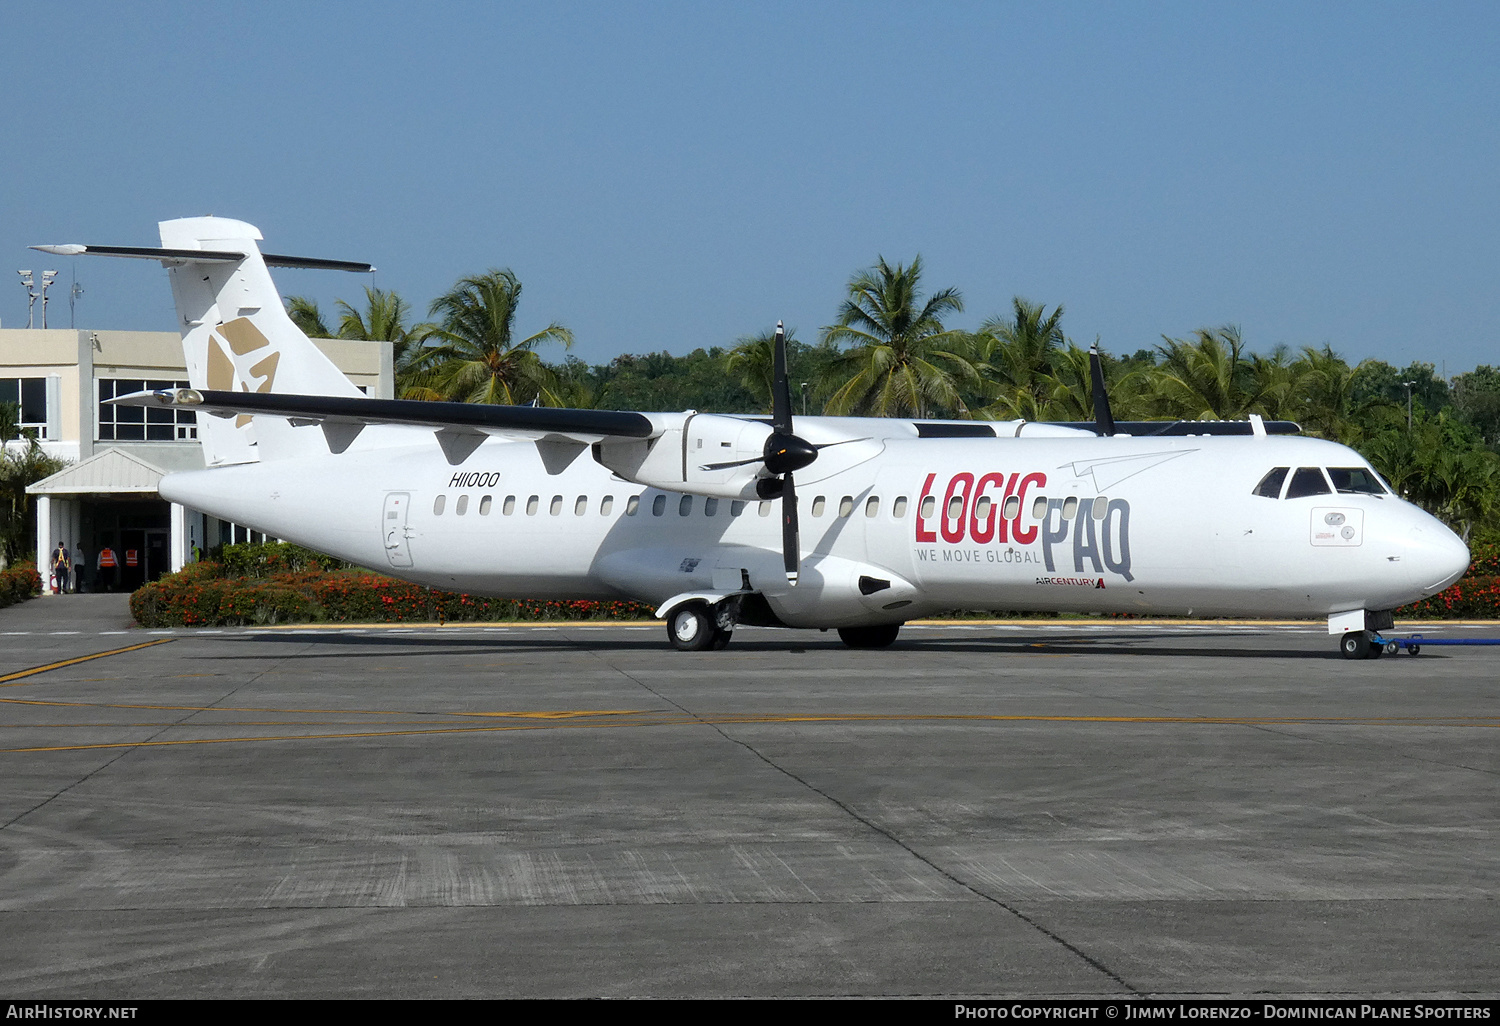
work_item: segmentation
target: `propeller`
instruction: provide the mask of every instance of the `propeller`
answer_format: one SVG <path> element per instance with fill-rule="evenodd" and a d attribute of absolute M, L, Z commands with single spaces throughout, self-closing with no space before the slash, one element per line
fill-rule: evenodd
<path fill-rule="evenodd" d="M 785 574 L 789 583 L 795 586 L 799 577 L 800 563 L 799 527 L 794 473 L 814 462 L 820 449 L 839 442 L 814 445 L 799 437 L 793 432 L 791 395 L 787 369 L 785 332 L 782 323 L 778 322 L 773 341 L 772 432 L 766 439 L 761 456 L 743 460 L 704 465 L 699 469 L 711 471 L 762 463 L 772 476 L 756 482 L 756 495 L 765 500 L 780 498 L 782 507 L 782 537 Z"/>
<path fill-rule="evenodd" d="M 1097 339 L 1090 349 L 1090 366 L 1096 433 L 1102 436 L 1114 436 L 1116 429 L 1105 387 L 1105 380 Z"/>

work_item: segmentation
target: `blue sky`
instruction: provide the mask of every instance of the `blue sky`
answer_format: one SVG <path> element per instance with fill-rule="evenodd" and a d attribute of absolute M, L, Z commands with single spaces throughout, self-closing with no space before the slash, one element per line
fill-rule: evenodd
<path fill-rule="evenodd" d="M 158 219 L 212 213 L 257 223 L 271 252 L 368 260 L 381 268 L 372 281 L 423 307 L 462 275 L 507 266 L 524 282 L 520 330 L 560 321 L 576 332 L 575 354 L 593 363 L 624 353 L 728 345 L 783 318 L 809 341 L 833 318 L 849 277 L 881 256 L 900 263 L 922 254 L 928 288 L 959 287 L 965 328 L 1008 309 L 1013 294 L 1064 307 L 1068 335 L 1127 353 L 1203 326 L 1238 324 L 1253 350 L 1329 344 L 1350 359 L 1429 360 L 1451 374 L 1500 360 L 1500 5 L 1489 3 L 498 4 L 75 3 L 51 7 L 4 2 L 0 126 L 8 179 L 0 190 L 0 246 L 14 268 L 53 266 L 84 284 L 78 327 L 172 330 L 166 274 L 154 263 L 45 257 L 24 250 L 31 243 L 155 244 Z M 282 293 L 356 300 L 368 279 L 329 272 L 278 271 Z M 14 277 L 0 292 L 0 323 L 25 325 L 25 293 Z M 50 325 L 67 326 L 66 286 L 54 289 Z"/>

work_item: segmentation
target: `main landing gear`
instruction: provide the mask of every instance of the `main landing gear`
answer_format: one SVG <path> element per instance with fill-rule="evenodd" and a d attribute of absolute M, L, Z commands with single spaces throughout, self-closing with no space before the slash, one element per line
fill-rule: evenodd
<path fill-rule="evenodd" d="M 716 610 L 701 602 L 693 602 L 680 606 L 671 612 L 666 623 L 669 637 L 674 647 L 681 651 L 703 651 L 711 649 L 724 649 L 732 638 L 733 622 L 732 614 L 722 618 Z M 722 625 L 718 622 L 721 618 L 728 620 Z"/>
<path fill-rule="evenodd" d="M 731 639 L 738 609 L 735 605 L 722 603 L 713 605 L 703 601 L 691 601 L 678 606 L 667 615 L 667 632 L 671 643 L 676 650 L 692 652 L 724 649 Z M 888 647 L 896 640 L 902 624 L 838 628 L 838 634 L 844 644 L 851 649 L 879 649 Z"/>

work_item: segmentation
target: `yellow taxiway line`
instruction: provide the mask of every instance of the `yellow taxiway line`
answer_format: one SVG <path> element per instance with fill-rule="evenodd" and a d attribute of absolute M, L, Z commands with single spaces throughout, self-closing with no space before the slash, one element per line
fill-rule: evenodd
<path fill-rule="evenodd" d="M 62 660 L 48 664 L 6 674 L 0 676 L 0 685 L 5 687 L 20 686 L 14 682 L 42 673 L 76 664 L 147 648 L 173 641 L 173 638 L 163 638 L 111 650 Z"/>

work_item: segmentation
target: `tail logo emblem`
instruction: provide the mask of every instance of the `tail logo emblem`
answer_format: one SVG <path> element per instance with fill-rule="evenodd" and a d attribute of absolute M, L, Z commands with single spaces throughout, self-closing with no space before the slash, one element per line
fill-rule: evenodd
<path fill-rule="evenodd" d="M 271 342 L 248 319 L 243 317 L 217 325 L 211 332 L 208 345 L 208 387 L 212 390 L 269 393 L 273 387 L 280 353 L 271 349 Z M 251 422 L 250 415 L 239 415 L 235 420 L 236 427 L 242 427 Z"/>

